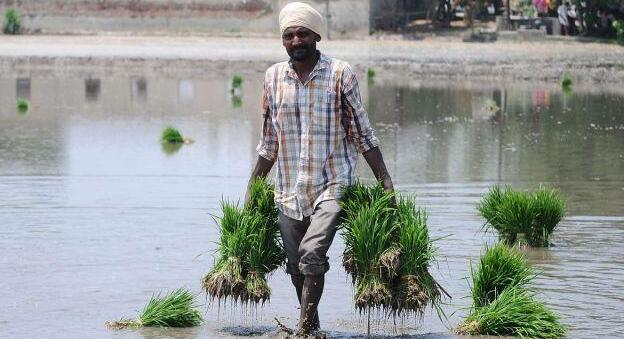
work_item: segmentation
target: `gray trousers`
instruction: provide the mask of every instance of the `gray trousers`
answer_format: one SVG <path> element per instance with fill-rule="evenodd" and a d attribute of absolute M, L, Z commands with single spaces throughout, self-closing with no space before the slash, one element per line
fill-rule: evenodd
<path fill-rule="evenodd" d="M 340 216 L 340 206 L 336 200 L 327 200 L 318 204 L 312 215 L 301 220 L 291 219 L 280 212 L 278 218 L 278 223 L 282 239 L 287 255 L 287 265 L 286 272 L 292 275 L 317 275 L 326 273 L 329 269 L 327 253 L 335 235 Z"/>

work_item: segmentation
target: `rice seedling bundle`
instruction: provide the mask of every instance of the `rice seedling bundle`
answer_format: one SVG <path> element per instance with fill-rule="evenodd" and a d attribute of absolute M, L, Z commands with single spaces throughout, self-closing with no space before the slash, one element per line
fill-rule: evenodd
<path fill-rule="evenodd" d="M 430 274 L 428 269 L 434 258 L 435 251 L 428 233 L 426 222 L 427 218 L 426 212 L 415 207 L 414 200 L 410 198 L 399 198 L 396 208 L 391 205 L 394 194 L 385 193 L 381 185 L 367 186 L 358 183 L 345 189 L 341 204 L 344 214 L 342 226 L 342 236 L 345 242 L 343 265 L 352 278 L 355 286 L 354 303 L 359 310 L 373 308 L 383 309 L 394 314 L 403 314 L 412 313 L 422 315 L 426 306 L 430 303 L 439 310 L 439 304 L 441 300 L 441 288 Z"/>
<path fill-rule="evenodd" d="M 149 302 L 147 303 L 138 319 L 122 319 L 118 321 L 110 321 L 106 323 L 106 326 L 113 329 L 121 329 L 129 327 L 136 328 L 144 326 L 169 327 L 188 327 L 197 326 L 201 324 L 203 320 L 200 312 L 196 309 L 197 305 L 194 302 L 194 296 L 190 291 L 183 289 L 178 289 L 162 297 L 160 295 L 152 296 Z"/>
<path fill-rule="evenodd" d="M 222 217 L 216 218 L 219 226 L 220 236 L 218 258 L 213 268 L 203 279 L 203 286 L 206 292 L 211 298 L 222 299 L 231 298 L 235 301 L 243 303 L 263 303 L 270 299 L 271 291 L 265 277 L 284 263 L 285 255 L 280 241 L 277 223 L 277 210 L 274 203 L 273 190 L 270 184 L 264 180 L 258 179 L 253 182 L 250 188 L 250 202 L 241 209 L 237 204 L 222 201 Z"/>
<path fill-rule="evenodd" d="M 18 113 L 23 114 L 27 113 L 28 112 L 30 108 L 30 104 L 27 100 L 22 98 L 18 98 L 16 102 L 16 106 Z"/>
<path fill-rule="evenodd" d="M 532 281 L 536 276 L 532 269 L 520 252 L 507 246 L 503 242 L 486 249 L 475 270 L 471 268 L 472 285 L 471 290 L 471 295 L 473 302 L 470 313 L 464 322 L 456 330 L 459 334 L 482 335 L 517 336 L 535 338 L 560 338 L 565 335 L 566 329 L 560 322 L 558 316 L 551 311 L 543 304 L 535 299 L 535 293 L 531 285 Z"/>
<path fill-rule="evenodd" d="M 565 212 L 565 203 L 557 190 L 541 188 L 534 192 L 530 193 L 516 191 L 508 186 L 503 189 L 495 185 L 482 199 L 477 208 L 482 217 L 486 220 L 486 226 L 494 228 L 498 233 L 501 240 L 510 245 L 520 242 L 526 242 L 529 246 L 544 247 L 549 246 L 549 239 L 559 222 L 563 219 Z"/>
<path fill-rule="evenodd" d="M 183 143 L 184 139 L 180 132 L 176 129 L 172 127 L 168 127 L 163 130 L 161 137 L 162 142 L 171 143 Z"/>

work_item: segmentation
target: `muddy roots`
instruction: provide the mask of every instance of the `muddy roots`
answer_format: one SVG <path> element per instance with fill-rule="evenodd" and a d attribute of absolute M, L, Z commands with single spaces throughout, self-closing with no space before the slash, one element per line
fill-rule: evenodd
<path fill-rule="evenodd" d="M 391 279 L 397 276 L 399 271 L 401 251 L 399 247 L 391 247 L 382 253 L 379 258 L 379 263 L 380 273 L 385 277 Z"/>
<path fill-rule="evenodd" d="M 239 258 L 231 257 L 224 261 L 222 265 L 216 265 L 214 269 L 203 279 L 203 288 L 210 297 L 219 299 L 231 297 L 236 300 L 245 294 L 245 282 L 242 277 L 242 273 L 241 262 Z"/>
<path fill-rule="evenodd" d="M 350 252 L 345 252 L 343 255 L 343 266 L 346 272 L 350 275 L 352 279 L 352 283 L 355 284 L 357 276 L 357 266 L 355 260 Z"/>
<path fill-rule="evenodd" d="M 242 301 L 245 302 L 250 301 L 254 303 L 258 303 L 262 302 L 263 304 L 270 299 L 271 291 L 265 276 L 258 274 L 254 272 L 250 272 L 245 282 L 245 294 L 241 296 Z"/>
<path fill-rule="evenodd" d="M 356 306 L 360 311 L 367 308 L 385 308 L 392 303 L 392 294 L 390 289 L 379 277 L 373 276 L 366 276 L 357 282 L 355 297 L 355 302 Z"/>
<path fill-rule="evenodd" d="M 437 284 L 428 273 L 425 275 L 420 276 L 414 275 L 408 275 L 401 277 L 399 286 L 396 309 L 400 312 L 413 312 L 422 316 L 426 307 L 429 303 L 431 301 L 439 300 L 442 296 Z"/>

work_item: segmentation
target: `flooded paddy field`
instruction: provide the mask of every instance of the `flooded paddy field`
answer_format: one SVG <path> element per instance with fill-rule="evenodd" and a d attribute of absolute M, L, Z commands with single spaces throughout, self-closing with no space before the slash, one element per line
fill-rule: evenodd
<path fill-rule="evenodd" d="M 136 316 L 153 293 L 185 286 L 200 294 L 200 280 L 211 267 L 218 233 L 209 213 L 218 213 L 221 198 L 241 199 L 252 166 L 260 128 L 261 72 L 246 72 L 241 97 L 232 99 L 227 87 L 235 69 L 225 69 L 214 77 L 184 72 L 179 74 L 90 72 L 83 70 L 73 72 L 27 71 L 0 74 L 0 298 L 4 305 L 0 317 L 0 333 L 9 338 L 89 337 L 94 338 L 192 338 L 253 336 L 276 337 L 274 316 L 294 327 L 298 314 L 296 297 L 287 275 L 280 270 L 268 279 L 273 291 L 271 302 L 258 310 L 234 308 L 229 304 L 204 306 L 206 324 L 193 329 L 151 329 L 112 331 L 105 328 L 104 321 Z M 616 337 L 624 330 L 624 267 L 624 87 L 575 83 L 571 92 L 563 92 L 557 82 L 489 82 L 425 81 L 397 73 L 379 72 L 373 84 L 360 77 L 363 97 L 381 143 L 385 159 L 399 192 L 416 194 L 418 203 L 430 212 L 429 225 L 433 237 L 446 237 L 439 241 L 438 268 L 433 275 L 454 298 L 446 310 L 450 320 L 444 324 L 430 311 L 421 324 L 412 321 L 373 321 L 373 332 L 390 336 L 405 334 L 426 338 L 454 337 L 448 328 L 458 325 L 466 311 L 470 260 L 475 260 L 485 244 L 496 240 L 492 234 L 483 233 L 475 205 L 493 183 L 506 183 L 532 190 L 541 184 L 559 188 L 567 199 L 568 211 L 549 249 L 527 250 L 528 259 L 542 271 L 537 283 L 547 304 L 561 315 L 573 338 Z M 321 323 L 332 337 L 357 338 L 366 333 L 366 317 L 353 309 L 351 284 L 341 265 L 342 242 L 339 236 L 330 250 L 331 264 L 320 309 Z M 159 141 L 160 131 L 171 124 L 196 142 L 177 149 L 163 148 Z M 28 98 L 31 110 L 23 115 L 16 112 L 16 98 Z M 363 179 L 370 181 L 373 175 L 362 160 L 358 171 Z"/>

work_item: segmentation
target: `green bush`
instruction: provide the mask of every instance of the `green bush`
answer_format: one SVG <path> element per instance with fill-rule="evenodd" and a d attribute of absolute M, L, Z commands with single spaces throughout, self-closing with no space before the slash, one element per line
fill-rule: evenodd
<path fill-rule="evenodd" d="M 20 32 L 21 22 L 21 18 L 20 14 L 17 10 L 13 9 L 9 9 L 5 11 L 4 18 L 5 18 L 4 22 L 3 31 L 6 34 L 17 34 Z"/>

